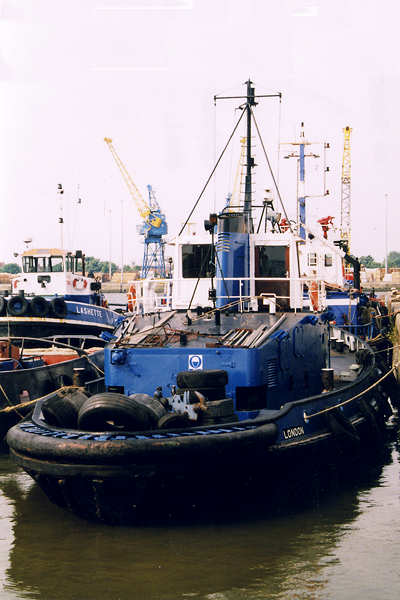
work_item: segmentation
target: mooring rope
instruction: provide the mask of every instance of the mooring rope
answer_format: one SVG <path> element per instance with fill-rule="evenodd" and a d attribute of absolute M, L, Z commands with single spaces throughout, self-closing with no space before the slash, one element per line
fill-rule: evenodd
<path fill-rule="evenodd" d="M 327 413 L 347 404 L 355 400 L 365 394 L 378 385 L 382 381 L 392 373 L 395 372 L 394 371 L 400 363 L 396 363 L 389 371 L 365 390 L 346 400 L 331 407 L 329 407 L 318 412 L 313 414 L 307 415 L 304 410 L 303 417 L 306 423 L 310 418 L 317 416 Z"/>
<path fill-rule="evenodd" d="M 18 409 L 27 407 L 32 405 L 45 398 L 51 394 L 55 394 L 63 391 L 64 390 L 77 389 L 81 386 L 77 386 L 71 385 L 73 386 L 63 386 L 53 391 L 48 393 L 43 396 L 28 401 L 15 405 L 11 405 L 4 408 L 0 410 L 0 413 L 7 413 L 15 410 L 17 413 Z M 6 397 L 9 403 L 10 402 L 5 393 L 1 385 L 0 386 L 1 390 Z M 20 417 L 23 418 L 25 416 L 18 413 Z"/>
<path fill-rule="evenodd" d="M 6 400 L 9 405 L 9 407 L 7 407 L 7 409 L 17 409 L 17 404 L 13 406 L 9 398 L 2 385 L 0 383 L 0 389 L 4 396 Z M 21 418 L 23 418 L 23 414 L 22 416 L 17 410 L 16 411 L 20 417 Z M 1 412 L 8 412 L 6 411 L 8 410 L 4 409 L 0 411 Z"/>
<path fill-rule="evenodd" d="M 90 365 L 96 369 L 100 374 L 104 375 L 104 371 L 91 360 L 88 355 L 84 355 L 80 358 L 86 358 Z"/>

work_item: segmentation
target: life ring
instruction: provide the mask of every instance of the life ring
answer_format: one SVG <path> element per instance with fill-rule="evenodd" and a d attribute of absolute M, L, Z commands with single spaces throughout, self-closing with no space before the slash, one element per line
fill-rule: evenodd
<path fill-rule="evenodd" d="M 84 289 L 87 287 L 87 281 L 84 279 L 74 279 L 73 282 L 73 287 L 79 290 Z"/>
<path fill-rule="evenodd" d="M 135 307 L 136 303 L 136 290 L 134 285 L 130 285 L 128 291 L 128 309 L 130 312 L 134 312 Z"/>
<path fill-rule="evenodd" d="M 315 281 L 311 281 L 309 285 L 309 295 L 313 310 L 318 312 L 319 304 L 318 283 Z"/>

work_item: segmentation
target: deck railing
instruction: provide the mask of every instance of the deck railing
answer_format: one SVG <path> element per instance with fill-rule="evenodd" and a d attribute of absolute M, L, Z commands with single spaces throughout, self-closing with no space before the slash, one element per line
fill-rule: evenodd
<path fill-rule="evenodd" d="M 289 303 L 291 309 L 299 310 L 309 305 L 311 310 L 315 310 L 312 305 L 308 294 L 304 292 L 305 285 L 310 286 L 310 279 L 306 278 L 260 277 L 253 278 L 247 277 L 226 277 L 222 278 L 214 278 L 214 287 L 220 281 L 224 289 L 224 282 L 238 282 L 239 294 L 233 296 L 223 295 L 218 297 L 224 304 L 238 303 L 240 312 L 258 311 L 258 301 L 260 300 L 264 306 L 268 306 L 270 313 L 280 309 L 280 300 L 286 301 L 285 304 Z M 142 314 L 171 310 L 176 306 L 183 308 L 187 308 L 192 300 L 192 307 L 212 305 L 208 297 L 208 286 L 206 291 L 203 284 L 200 290 L 193 291 L 193 280 L 185 278 L 176 278 L 172 279 L 148 279 L 132 282 L 136 289 L 136 303 L 135 312 Z M 249 295 L 241 293 L 246 283 L 254 288 L 257 282 L 280 283 L 285 282 L 289 283 L 289 295 L 282 295 L 272 292 L 262 291 L 257 295 L 253 293 Z M 317 310 L 324 310 L 326 303 L 326 293 L 324 281 L 318 281 L 318 301 Z M 201 278 L 200 282 L 209 281 Z"/>

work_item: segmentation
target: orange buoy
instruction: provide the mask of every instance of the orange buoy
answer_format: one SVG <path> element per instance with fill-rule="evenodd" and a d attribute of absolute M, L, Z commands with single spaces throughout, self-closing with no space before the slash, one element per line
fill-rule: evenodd
<path fill-rule="evenodd" d="M 318 311 L 319 304 L 318 283 L 315 281 L 311 281 L 309 285 L 309 295 L 312 307 L 314 311 Z"/>
<path fill-rule="evenodd" d="M 135 307 L 136 303 L 136 291 L 135 287 L 132 283 L 129 287 L 128 292 L 128 309 L 130 312 L 134 312 Z"/>

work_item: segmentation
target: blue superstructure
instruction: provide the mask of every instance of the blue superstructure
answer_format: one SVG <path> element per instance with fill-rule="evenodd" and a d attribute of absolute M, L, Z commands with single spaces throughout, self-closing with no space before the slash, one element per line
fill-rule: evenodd
<path fill-rule="evenodd" d="M 231 299 L 237 299 L 241 297 L 248 297 L 250 293 L 250 287 L 249 283 L 250 273 L 249 234 L 243 213 L 234 214 L 231 212 L 219 214 L 220 229 L 218 233 L 216 249 L 217 253 L 217 307 L 220 308 L 229 303 Z"/>
<path fill-rule="evenodd" d="M 319 394 L 321 390 L 321 369 L 326 366 L 328 347 L 327 327 L 311 314 L 300 319 L 290 315 L 282 319 L 279 328 L 274 329 L 274 320 L 261 315 L 248 315 L 244 325 L 246 329 L 264 327 L 265 334 L 272 328 L 272 332 L 265 336 L 265 342 L 256 347 L 246 347 L 246 338 L 237 346 L 208 347 L 204 344 L 191 346 L 167 345 L 163 347 L 125 347 L 124 343 L 117 346 L 111 345 L 105 349 L 105 377 L 108 388 L 128 396 L 134 393 L 153 394 L 156 387 L 161 387 L 164 396 L 171 396 L 179 372 L 193 370 L 224 370 L 227 374 L 226 394 L 233 399 L 236 412 L 241 420 L 249 417 L 249 411 L 268 409 L 278 409 L 284 403 L 309 395 Z M 222 322 L 223 329 L 235 324 L 236 317 L 224 316 Z M 168 327 L 182 327 L 182 317 L 173 316 Z M 196 325 L 201 335 L 208 330 L 207 323 L 199 321 Z M 198 363 L 192 364 L 194 356 Z M 250 341 L 250 332 L 246 337 Z M 162 370 L 156 367 L 161 364 Z"/>

